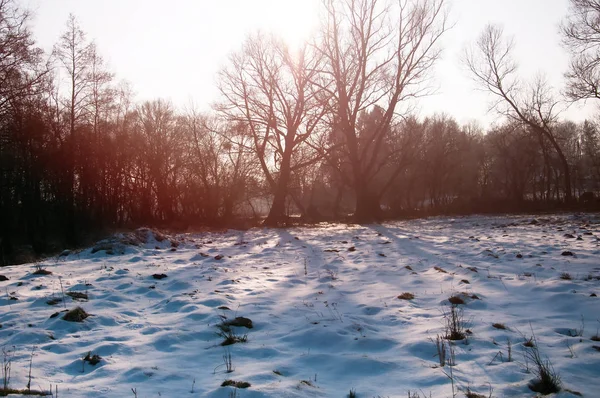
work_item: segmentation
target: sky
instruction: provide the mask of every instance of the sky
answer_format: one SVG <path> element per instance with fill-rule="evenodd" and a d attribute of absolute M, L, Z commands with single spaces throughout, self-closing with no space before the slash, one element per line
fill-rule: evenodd
<path fill-rule="evenodd" d="M 317 25 L 321 0 L 23 0 L 19 1 L 34 12 L 33 29 L 38 44 L 49 53 L 63 31 L 69 14 L 73 13 L 90 39 L 95 41 L 101 54 L 117 78 L 130 82 L 138 100 L 167 99 L 179 107 L 195 106 L 207 111 L 218 98 L 216 84 L 217 72 L 227 63 L 229 54 L 240 49 L 246 36 L 259 30 L 278 33 L 291 43 L 297 43 L 310 35 Z M 424 116 L 443 112 L 453 116 L 461 123 L 477 121 L 486 127 L 498 120 L 498 114 L 488 109 L 492 98 L 476 86 L 461 60 L 465 49 L 475 41 L 487 23 L 502 24 L 506 35 L 515 38 L 515 57 L 519 62 L 521 76 L 526 80 L 542 72 L 559 94 L 564 84 L 563 75 L 568 65 L 568 54 L 561 46 L 557 27 L 568 11 L 568 0 L 450 0 L 450 20 L 455 24 L 442 39 L 442 58 L 436 67 L 434 83 L 436 94 L 418 101 L 419 114 Z M 571 105 L 562 116 L 577 121 L 593 117 L 597 112 L 597 103 Z"/>

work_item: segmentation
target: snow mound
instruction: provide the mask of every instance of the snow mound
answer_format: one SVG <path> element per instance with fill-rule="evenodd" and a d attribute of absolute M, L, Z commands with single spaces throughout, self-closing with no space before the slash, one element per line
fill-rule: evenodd
<path fill-rule="evenodd" d="M 90 253 L 94 254 L 98 252 L 104 252 L 111 255 L 125 255 L 128 247 L 139 247 L 149 249 L 163 249 L 168 247 L 175 248 L 180 244 L 175 238 L 165 234 L 155 229 L 145 228 L 140 228 L 132 232 L 114 234 L 111 238 L 104 239 L 98 242 L 90 249 Z M 66 253 L 61 256 L 67 256 L 71 253 Z"/>

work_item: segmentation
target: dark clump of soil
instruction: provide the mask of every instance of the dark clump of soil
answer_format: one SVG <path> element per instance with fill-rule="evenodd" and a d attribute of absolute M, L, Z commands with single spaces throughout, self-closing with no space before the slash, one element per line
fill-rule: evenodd
<path fill-rule="evenodd" d="M 83 308 L 79 307 L 75 307 L 64 315 L 62 319 L 71 322 L 83 322 L 89 315 Z"/>
<path fill-rule="evenodd" d="M 94 366 L 100 362 L 102 358 L 99 355 L 95 354 L 92 355 L 91 352 L 88 352 L 86 356 L 85 356 L 83 360 Z"/>
<path fill-rule="evenodd" d="M 41 268 L 37 268 L 36 271 L 33 272 L 33 275 L 51 275 L 52 273 L 52 272 L 46 269 L 39 267 Z"/>
<path fill-rule="evenodd" d="M 465 303 L 464 299 L 459 296 L 451 296 L 448 300 L 451 304 L 458 305 L 465 304 Z"/>
<path fill-rule="evenodd" d="M 151 276 L 155 279 L 160 280 L 168 277 L 167 276 L 166 274 L 154 274 Z"/>
<path fill-rule="evenodd" d="M 62 300 L 57 298 L 53 298 L 49 299 L 46 303 L 49 305 L 55 305 L 59 304 Z"/>
<path fill-rule="evenodd" d="M 407 300 L 411 300 L 415 298 L 414 294 L 407 292 L 405 292 L 398 296 L 398 299 Z"/>
<path fill-rule="evenodd" d="M 56 312 L 52 314 L 51 314 L 49 318 L 51 319 L 57 317 L 59 315 L 60 315 L 61 312 L 67 312 L 67 310 L 65 310 L 60 312 Z"/>
<path fill-rule="evenodd" d="M 8 388 L 6 389 L 1 389 L 0 392 L 0 397 L 11 395 L 12 396 L 13 394 L 18 395 L 39 396 L 40 396 L 44 397 L 49 395 L 52 393 L 47 392 L 34 390 L 30 389 L 22 389 L 20 390 L 16 389 Z"/>
<path fill-rule="evenodd" d="M 251 385 L 250 383 L 242 381 L 226 380 L 220 385 L 223 387 L 232 386 L 232 387 L 244 389 L 250 387 Z"/>
<path fill-rule="evenodd" d="M 535 342 L 534 344 L 533 338 L 531 338 L 527 340 L 523 343 L 523 346 L 530 348 L 536 347 L 535 346 Z"/>
<path fill-rule="evenodd" d="M 77 291 L 74 291 L 65 293 L 67 295 L 71 297 L 76 300 L 88 300 L 88 296 L 86 293 L 76 292 Z"/>
<path fill-rule="evenodd" d="M 0 281 L 8 281 L 9 279 L 9 278 L 3 275 L 0 275 Z"/>
<path fill-rule="evenodd" d="M 465 393 L 465 397 L 468 398 L 487 398 L 485 395 L 474 392 L 469 389 L 467 389 L 467 391 Z"/>
<path fill-rule="evenodd" d="M 527 386 L 533 391 L 539 393 L 543 395 L 548 395 L 554 393 L 560 392 L 560 386 L 556 383 L 550 382 L 547 380 L 534 380 Z"/>
<path fill-rule="evenodd" d="M 237 317 L 234 319 L 229 321 L 223 322 L 228 326 L 241 327 L 245 327 L 249 329 L 253 329 L 253 322 L 249 318 L 243 317 Z"/>

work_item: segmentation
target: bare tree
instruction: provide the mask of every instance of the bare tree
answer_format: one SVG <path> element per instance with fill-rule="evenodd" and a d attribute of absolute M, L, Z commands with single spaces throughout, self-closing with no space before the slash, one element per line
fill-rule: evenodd
<path fill-rule="evenodd" d="M 299 147 L 304 146 L 318 128 L 324 112 L 318 93 L 310 83 L 316 72 L 316 65 L 319 61 L 307 47 L 300 49 L 297 54 L 292 53 L 280 40 L 259 35 L 248 38 L 240 52 L 233 55 L 229 66 L 220 72 L 219 88 L 224 100 L 217 108 L 229 121 L 241 123 L 248 127 L 248 132 L 252 139 L 252 148 L 260 163 L 263 172 L 273 195 L 273 201 L 265 225 L 278 225 L 285 216 L 285 206 L 291 175 L 296 171 L 318 160 L 314 153 L 298 150 Z"/>
<path fill-rule="evenodd" d="M 506 40 L 503 36 L 503 28 L 489 24 L 479 37 L 475 48 L 467 51 L 465 61 L 476 81 L 486 90 L 493 94 L 495 98 L 493 106 L 501 115 L 524 124 L 531 132 L 539 138 L 541 146 L 546 139 L 555 151 L 561 161 L 564 183 L 564 192 L 566 203 L 570 202 L 572 197 L 570 167 L 568 161 L 554 132 L 554 128 L 558 120 L 559 110 L 559 102 L 553 98 L 550 88 L 543 77 L 537 77 L 530 85 L 524 85 L 517 75 L 518 64 L 511 58 L 514 45 L 513 40 Z"/>
<path fill-rule="evenodd" d="M 115 93 L 115 91 L 110 85 L 113 79 L 114 74 L 108 71 L 103 59 L 98 52 L 95 43 L 91 43 L 89 50 L 89 69 L 87 76 L 89 83 L 89 99 L 88 103 L 90 119 L 92 125 L 95 138 L 98 139 L 99 129 L 99 125 L 108 117 Z"/>
<path fill-rule="evenodd" d="M 204 115 L 192 107 L 181 118 L 180 126 L 183 130 L 188 155 L 186 164 L 186 168 L 189 173 L 186 183 L 196 185 L 200 197 L 193 198 L 195 202 L 202 201 L 201 216 L 206 220 L 212 222 L 219 221 L 230 222 L 234 216 L 241 208 L 247 193 L 247 187 L 253 175 L 260 174 L 256 159 L 251 150 L 251 139 L 242 125 L 230 123 L 212 115 Z"/>
<path fill-rule="evenodd" d="M 144 184 L 139 193 L 149 202 L 149 208 L 154 209 L 151 219 L 162 221 L 174 220 L 177 189 L 176 188 L 180 169 L 183 165 L 181 150 L 182 142 L 182 132 L 177 123 L 174 109 L 169 101 L 159 100 L 145 102 L 139 106 L 136 112 L 137 118 L 137 128 L 142 144 L 143 168 L 140 172 L 143 177 L 139 180 Z M 156 207 L 152 202 L 155 197 Z M 142 213 L 147 210 L 142 208 Z"/>
<path fill-rule="evenodd" d="M 380 172 L 392 154 L 381 155 L 399 106 L 407 100 L 427 94 L 426 80 L 440 54 L 437 43 L 447 28 L 447 17 L 444 6 L 445 0 L 403 0 L 396 2 L 381 0 L 325 0 L 326 11 L 321 40 L 316 46 L 322 54 L 324 65 L 316 84 L 329 94 L 334 134 L 342 138 L 334 143 L 341 143 L 350 170 L 348 180 L 356 199 L 354 219 L 360 222 L 367 222 L 380 217 L 380 202 L 384 189 L 376 189 L 375 183 Z M 361 129 L 360 117 L 374 111 L 368 125 Z M 398 177 L 398 172 L 391 172 L 387 175 L 392 179 Z M 381 187 L 390 187 L 390 183 L 378 181 Z"/>
<path fill-rule="evenodd" d="M 567 96 L 574 101 L 591 98 L 600 99 L 600 0 L 570 0 L 570 13 L 561 26 L 564 46 L 571 52 L 570 70 L 566 73 L 567 81 Z"/>
<path fill-rule="evenodd" d="M 67 22 L 65 31 L 54 48 L 53 52 L 55 57 L 66 72 L 68 77 L 68 85 L 69 95 L 67 101 L 67 105 L 69 109 L 68 119 L 69 121 L 69 136 L 75 135 L 76 124 L 85 113 L 90 100 L 90 94 L 89 90 L 92 84 L 90 77 L 95 50 L 93 43 L 88 42 L 85 34 L 79 25 L 74 15 L 70 14 Z"/>
<path fill-rule="evenodd" d="M 494 128 L 489 131 L 485 138 L 488 151 L 487 158 L 489 165 L 489 182 L 494 187 L 494 191 L 490 193 L 490 198 L 496 198 L 501 197 L 517 206 L 522 206 L 527 194 L 528 187 L 533 185 L 537 173 L 538 175 L 537 163 L 540 163 L 539 154 L 540 149 L 536 137 L 529 133 L 522 123 L 510 121 L 506 124 Z"/>
<path fill-rule="evenodd" d="M 76 167 L 84 163 L 77 159 L 79 152 L 77 146 L 80 140 L 76 133 L 78 125 L 88 111 L 90 80 L 90 63 L 93 47 L 91 43 L 87 41 L 85 34 L 79 25 L 74 15 L 70 14 L 67 22 L 65 31 L 54 46 L 53 55 L 63 70 L 67 72 L 68 82 L 65 86 L 68 93 L 64 102 L 68 123 L 67 131 L 64 135 L 65 151 L 63 160 L 65 164 L 65 174 L 63 184 L 63 188 L 67 213 L 66 225 L 68 240 L 72 243 L 76 243 L 76 233 L 75 229 L 76 219 L 76 192 L 78 188 Z"/>
<path fill-rule="evenodd" d="M 104 204 L 102 198 L 106 196 L 107 188 L 106 168 L 105 166 L 108 156 L 100 151 L 102 140 L 106 139 L 105 135 L 101 134 L 103 125 L 106 126 L 113 110 L 115 107 L 115 100 L 116 91 L 111 85 L 113 78 L 113 74 L 107 70 L 106 66 L 103 59 L 98 52 L 93 42 L 90 48 L 90 69 L 88 74 L 88 78 L 90 82 L 88 108 L 89 122 L 92 127 L 92 136 L 87 140 L 89 147 L 88 152 L 93 158 L 93 162 L 87 162 L 87 174 L 94 176 L 87 181 L 90 186 L 87 190 L 93 192 L 93 199 L 95 203 L 98 219 L 103 220 Z"/>
<path fill-rule="evenodd" d="M 0 0 L 0 113 L 1 115 L 14 99 L 37 95 L 44 86 L 45 77 L 48 73 L 48 67 L 42 63 L 42 50 L 36 47 L 29 28 L 30 15 L 28 11 L 19 8 L 15 0 Z"/>

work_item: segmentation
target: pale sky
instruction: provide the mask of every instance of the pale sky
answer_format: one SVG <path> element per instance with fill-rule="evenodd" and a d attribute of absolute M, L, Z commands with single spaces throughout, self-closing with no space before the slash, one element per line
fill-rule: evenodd
<path fill-rule="evenodd" d="M 101 54 L 117 77 L 131 83 L 138 100 L 161 98 L 170 100 L 178 107 L 188 106 L 192 102 L 205 111 L 217 98 L 216 73 L 227 61 L 228 54 L 239 49 L 245 37 L 256 30 L 273 31 L 292 42 L 308 36 L 317 23 L 320 0 L 19 0 L 22 4 L 34 11 L 34 32 L 39 45 L 49 52 L 64 30 L 69 13 L 73 13 L 90 39 L 94 39 Z M 490 96 L 477 90 L 461 60 L 465 47 L 474 42 L 487 23 L 503 24 L 505 33 L 514 37 L 516 44 L 515 57 L 519 60 L 522 77 L 532 77 L 539 72 L 543 72 L 559 93 L 563 86 L 562 76 L 568 66 L 568 55 L 560 45 L 558 26 L 568 10 L 568 0 L 450 0 L 451 10 L 450 18 L 456 24 L 443 39 L 443 57 L 434 76 L 438 94 L 419 101 L 420 116 L 441 112 L 452 115 L 462 124 L 476 119 L 486 126 L 497 119 L 497 114 L 488 111 Z M 595 114 L 598 104 L 592 101 L 585 105 L 572 105 L 562 117 L 578 121 Z"/>

